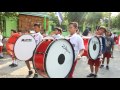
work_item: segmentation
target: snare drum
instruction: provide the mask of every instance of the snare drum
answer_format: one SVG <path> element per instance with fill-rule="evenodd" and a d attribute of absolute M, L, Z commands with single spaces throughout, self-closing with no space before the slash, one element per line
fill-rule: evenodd
<path fill-rule="evenodd" d="M 12 57 L 16 56 L 14 54 L 14 47 L 15 43 L 17 40 L 21 35 L 17 33 L 16 33 L 12 35 L 8 40 L 6 44 L 6 47 L 8 54 L 12 56 Z"/>
<path fill-rule="evenodd" d="M 33 55 L 33 53 L 36 47 L 36 43 L 34 37 L 31 35 L 26 35 L 28 34 L 24 35 L 21 35 L 23 36 L 19 37 L 15 44 L 14 49 L 15 55 L 17 59 L 25 61 L 30 59 Z"/>
<path fill-rule="evenodd" d="M 47 40 L 47 39 L 43 41 L 37 46 L 37 47 L 35 51 L 33 59 L 34 65 L 35 68 L 39 75 L 45 76 L 51 78 L 64 78 L 68 76 L 71 70 L 74 60 L 75 57 L 73 48 L 71 44 L 68 40 L 64 39 L 54 40 L 55 41 L 51 40 Z"/>

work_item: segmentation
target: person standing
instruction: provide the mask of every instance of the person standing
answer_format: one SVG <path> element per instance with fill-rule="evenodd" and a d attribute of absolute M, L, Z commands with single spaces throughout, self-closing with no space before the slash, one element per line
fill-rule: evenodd
<path fill-rule="evenodd" d="M 35 23 L 34 25 L 34 29 L 35 33 L 31 35 L 33 36 L 35 40 L 37 45 L 42 41 L 43 37 L 40 32 L 41 28 L 41 24 L 39 23 Z M 30 61 L 32 61 L 33 64 L 33 57 L 29 60 L 25 61 L 26 64 L 29 71 L 27 77 L 30 77 L 33 73 L 32 69 L 30 65 Z M 34 77 L 32 78 L 37 78 L 38 76 L 37 72 L 36 71 L 35 69 Z M 34 66 L 33 65 L 33 67 L 34 67 Z"/>
<path fill-rule="evenodd" d="M 82 37 L 81 36 L 77 34 L 78 28 L 78 23 L 76 22 L 71 22 L 69 25 L 69 29 L 70 35 L 69 39 L 74 49 L 75 53 L 75 58 L 73 66 L 71 71 L 68 77 L 69 78 L 73 78 L 73 74 L 76 66 L 77 65 L 77 61 L 80 60 L 82 55 L 83 55 L 85 47 L 83 41 Z"/>
<path fill-rule="evenodd" d="M 96 36 L 99 38 L 101 44 L 101 48 L 100 54 L 98 58 L 95 60 L 89 58 L 88 63 L 90 65 L 90 69 L 91 73 L 88 75 L 86 76 L 88 77 L 92 77 L 96 78 L 99 70 L 99 67 L 101 63 L 101 58 L 103 53 L 102 49 L 103 51 L 103 46 L 102 45 L 104 44 L 103 41 L 103 37 L 104 39 L 103 35 L 106 31 L 106 28 L 103 26 L 101 26 L 97 28 L 95 35 Z M 94 68 L 94 66 L 95 66 L 95 67 Z M 95 71 L 95 72 L 94 73 L 94 71 Z"/>
<path fill-rule="evenodd" d="M 105 36 L 106 44 L 106 50 L 103 56 L 102 66 L 101 64 L 100 68 L 103 68 L 104 67 L 104 63 L 106 57 L 107 58 L 107 62 L 106 69 L 109 70 L 109 64 L 111 56 L 113 52 L 114 46 L 114 42 L 112 38 L 111 37 L 111 32 L 110 31 L 106 31 L 106 35 L 105 33 L 106 37 Z"/>

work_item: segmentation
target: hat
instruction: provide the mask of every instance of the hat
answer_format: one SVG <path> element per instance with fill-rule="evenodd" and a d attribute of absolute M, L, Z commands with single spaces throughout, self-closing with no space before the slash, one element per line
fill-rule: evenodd
<path fill-rule="evenodd" d="M 105 26 L 101 26 L 97 29 L 104 29 L 106 32 L 107 30 Z"/>

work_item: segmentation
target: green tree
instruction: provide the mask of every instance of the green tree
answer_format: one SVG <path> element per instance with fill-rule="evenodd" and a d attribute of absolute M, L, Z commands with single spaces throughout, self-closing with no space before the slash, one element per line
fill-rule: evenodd
<path fill-rule="evenodd" d="M 95 28 L 95 26 L 100 24 L 100 19 L 104 18 L 103 17 L 103 13 L 101 12 L 88 12 L 86 16 L 86 20 L 85 20 L 87 25 L 94 26 Z"/>
<path fill-rule="evenodd" d="M 120 15 L 119 13 L 116 17 L 112 18 L 112 27 L 115 28 L 120 29 Z"/>

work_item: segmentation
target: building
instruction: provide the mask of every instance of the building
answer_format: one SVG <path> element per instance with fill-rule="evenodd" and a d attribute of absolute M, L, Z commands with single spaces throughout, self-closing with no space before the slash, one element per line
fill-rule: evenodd
<path fill-rule="evenodd" d="M 33 27 L 34 23 L 41 23 L 42 25 L 42 29 L 48 30 L 49 25 L 48 20 L 49 22 L 49 17 L 48 12 L 19 12 L 19 16 L 16 18 L 5 18 L 5 20 L 3 20 L 3 31 L 4 29 L 3 36 L 6 37 L 10 37 L 11 33 L 11 29 L 20 30 L 22 31 L 27 30 L 33 30 Z"/>

